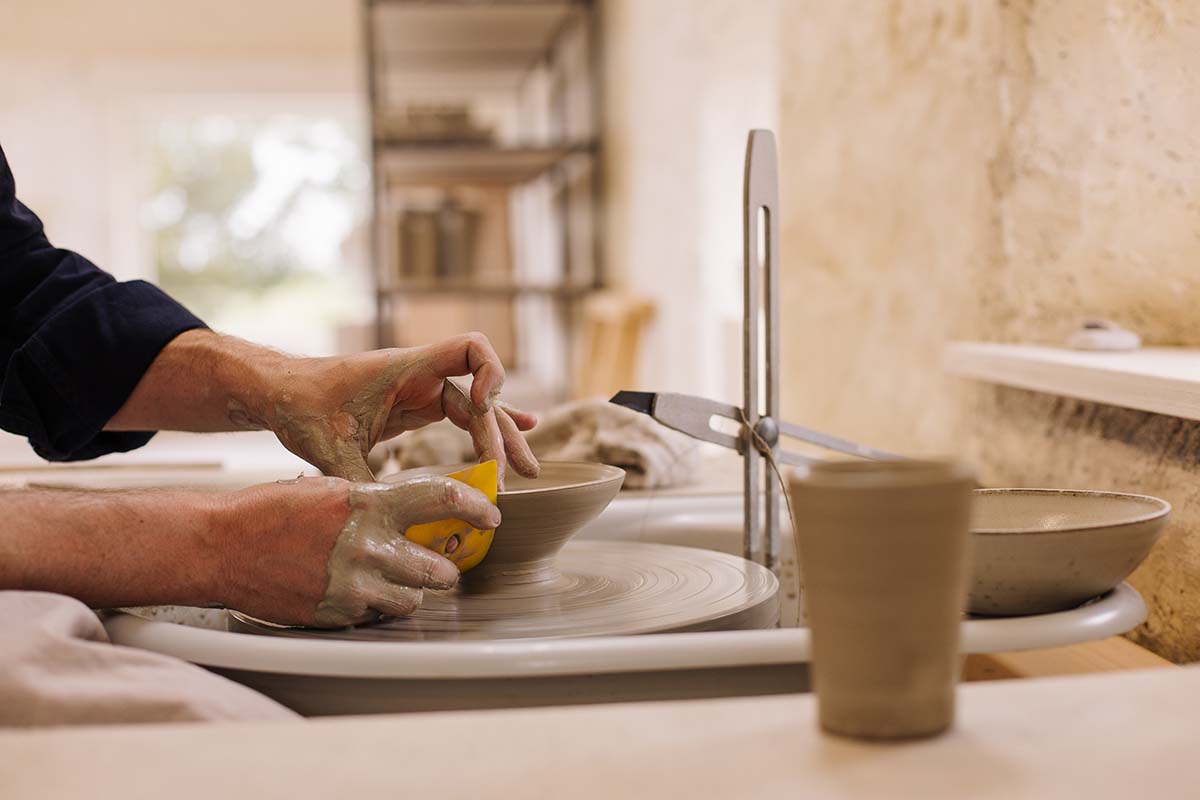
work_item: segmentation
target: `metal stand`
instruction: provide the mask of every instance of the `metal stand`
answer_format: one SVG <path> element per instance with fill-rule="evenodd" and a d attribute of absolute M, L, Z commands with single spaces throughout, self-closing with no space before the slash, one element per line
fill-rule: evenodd
<path fill-rule="evenodd" d="M 743 395 L 744 422 L 741 433 L 741 449 L 744 463 L 744 557 L 778 572 L 780 552 L 779 486 L 765 461 L 768 453 L 772 459 L 778 454 L 779 384 L 779 238 L 777 150 L 773 133 L 767 130 L 752 130 L 748 137 L 745 160 L 743 210 L 744 250 Z M 765 491 L 760 495 L 759 488 L 765 468 Z M 760 510 L 765 520 L 765 530 L 760 530 Z M 760 349 L 765 351 L 765 357 L 760 359 Z M 766 397 L 760 399 L 760 388 Z"/>
<path fill-rule="evenodd" d="M 766 130 L 750 131 L 745 158 L 743 219 L 744 241 L 743 400 L 742 408 L 691 395 L 622 390 L 610 402 L 651 416 L 664 425 L 698 439 L 737 450 L 744 459 L 744 558 L 779 572 L 780 551 L 780 488 L 771 465 L 805 465 L 817 460 L 779 447 L 781 435 L 837 452 L 868 459 L 896 459 L 900 456 L 780 419 L 780 289 L 777 155 L 774 134 Z M 714 429 L 710 423 L 717 416 L 740 423 L 737 437 Z"/>

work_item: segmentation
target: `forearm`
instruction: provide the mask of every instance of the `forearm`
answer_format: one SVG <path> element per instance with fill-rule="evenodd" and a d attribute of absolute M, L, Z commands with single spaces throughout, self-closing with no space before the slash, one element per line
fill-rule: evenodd
<path fill-rule="evenodd" d="M 93 607 L 160 604 L 205 605 L 222 601 L 221 495 L 176 490 L 92 491 L 44 489 L 9 489 L 0 492 L 0 589 L 49 591 L 74 596 Z"/>
<path fill-rule="evenodd" d="M 278 375 L 293 358 L 267 348 L 207 330 L 192 330 L 179 335 L 161 351 L 127 400 L 104 428 L 112 431 L 145 430 L 164 430 L 211 432 L 266 428 L 263 404 Z"/>

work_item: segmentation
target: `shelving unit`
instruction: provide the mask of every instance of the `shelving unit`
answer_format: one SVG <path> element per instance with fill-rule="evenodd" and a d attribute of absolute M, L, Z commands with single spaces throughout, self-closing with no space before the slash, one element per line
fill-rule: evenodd
<path fill-rule="evenodd" d="M 462 331 L 434 329 L 440 320 L 485 330 L 516 375 L 530 375 L 559 397 L 569 392 L 578 302 L 604 284 L 598 213 L 600 141 L 599 35 L 594 3 L 578 0 L 362 0 L 368 97 L 371 118 L 374 209 L 371 247 L 376 278 L 377 338 L 379 346 L 408 346 Z"/>
<path fill-rule="evenodd" d="M 383 293 L 408 294 L 449 294 L 470 293 L 493 296 L 541 295 L 572 297 L 582 296 L 595 290 L 592 286 L 543 285 L 529 284 L 495 284 L 480 282 L 452 281 L 422 282 L 409 281 L 402 284 L 380 287 L 379 291 Z"/>
<path fill-rule="evenodd" d="M 378 142 L 381 171 L 387 179 L 436 185 L 467 182 L 481 184 L 517 184 L 536 179 L 564 162 L 568 157 L 578 154 L 590 155 L 596 150 L 592 143 L 553 147 L 482 147 L 470 145 L 430 146 L 398 143 L 390 140 Z"/>

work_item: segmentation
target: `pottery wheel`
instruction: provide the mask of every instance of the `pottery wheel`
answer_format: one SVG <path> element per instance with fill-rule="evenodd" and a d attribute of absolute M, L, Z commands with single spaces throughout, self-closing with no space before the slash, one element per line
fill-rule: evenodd
<path fill-rule="evenodd" d="M 478 639 L 519 639 L 636 634 L 656 632 L 774 627 L 778 619 L 777 578 L 764 567 L 732 555 L 687 547 L 629 542 L 581 541 L 567 544 L 556 559 L 561 575 L 546 582 L 508 586 L 489 591 L 475 591 L 461 586 L 449 591 L 426 591 L 423 604 L 414 614 L 360 627 L 325 631 L 275 626 L 232 612 L 234 630 L 288 636 L 381 641 Z"/>

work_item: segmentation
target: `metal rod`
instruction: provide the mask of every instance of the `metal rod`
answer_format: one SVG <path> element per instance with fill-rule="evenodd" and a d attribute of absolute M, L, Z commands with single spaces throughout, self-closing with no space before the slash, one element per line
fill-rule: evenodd
<path fill-rule="evenodd" d="M 746 153 L 743 212 L 744 248 L 743 390 L 745 425 L 741 435 L 744 460 L 744 518 L 746 526 L 744 548 L 746 557 L 776 571 L 780 555 L 779 485 L 770 472 L 766 473 L 763 496 L 758 491 L 765 454 L 760 453 L 756 441 L 760 420 L 771 422 L 779 419 L 779 268 L 778 247 L 779 235 L 777 155 L 774 134 L 767 130 L 755 129 L 749 133 Z M 758 441 L 765 443 L 773 459 L 778 452 L 778 437 L 758 435 Z M 765 507 L 765 529 L 759 527 L 760 507 Z M 765 396 L 765 405 L 760 399 L 760 375 Z M 759 253 L 760 224 L 764 251 Z M 778 430 L 772 425 L 766 425 L 763 430 Z M 765 359 L 760 361 L 760 349 L 765 351 Z M 760 315 L 765 328 L 760 333 Z"/>
<path fill-rule="evenodd" d="M 778 186 L 776 143 L 773 133 L 765 131 L 763 146 L 769 159 L 768 180 L 761 180 L 762 199 L 761 206 L 765 211 L 766 228 L 764 238 L 765 253 L 764 266 L 766 316 L 765 321 L 766 416 L 777 423 L 781 419 L 780 396 L 780 292 Z M 766 476 L 766 566 L 777 573 L 781 557 L 780 484 L 772 469 Z M 778 437 L 767 440 L 772 459 L 777 461 L 779 450 Z"/>
<path fill-rule="evenodd" d="M 759 338 L 758 323 L 760 303 L 760 271 L 758 265 L 757 211 L 755 185 L 755 132 L 751 131 L 747 141 L 744 174 L 743 219 L 744 249 L 743 282 L 743 415 L 740 448 L 743 459 L 744 524 L 743 557 L 758 563 L 761 551 L 759 502 L 759 458 L 753 437 L 759 414 Z"/>

